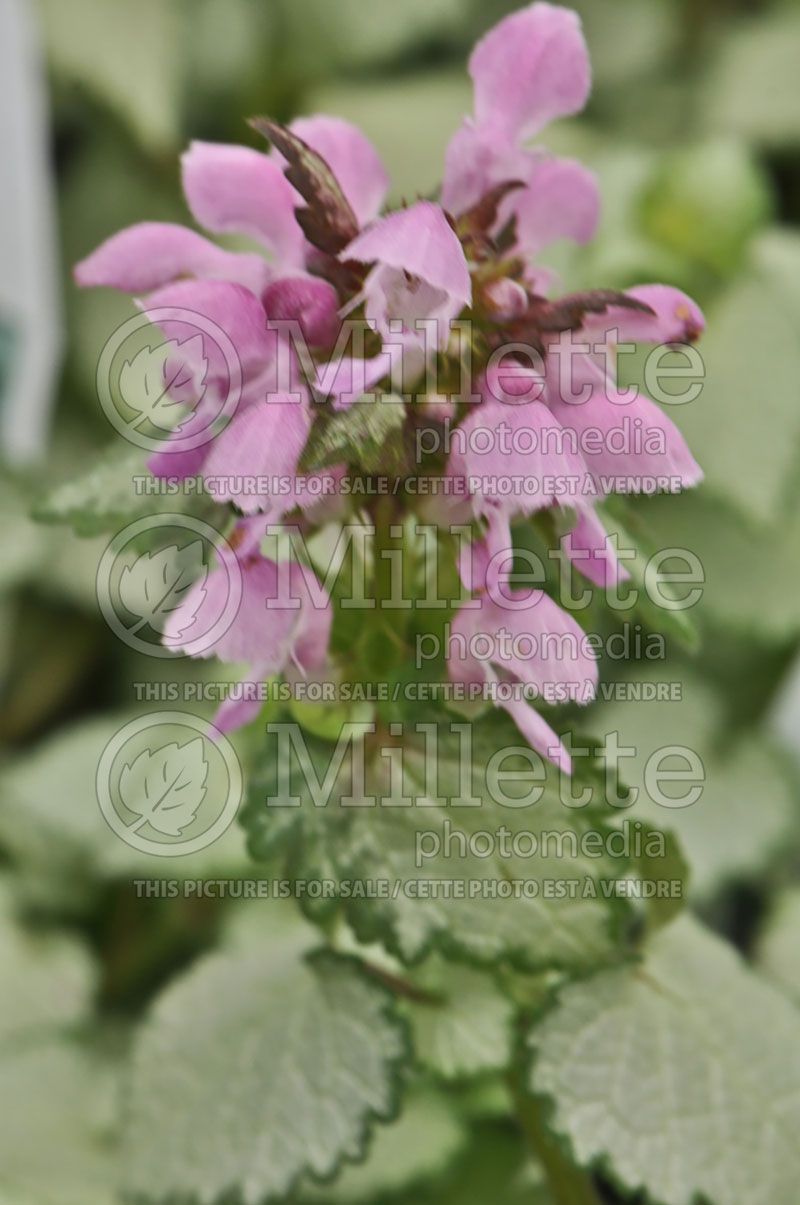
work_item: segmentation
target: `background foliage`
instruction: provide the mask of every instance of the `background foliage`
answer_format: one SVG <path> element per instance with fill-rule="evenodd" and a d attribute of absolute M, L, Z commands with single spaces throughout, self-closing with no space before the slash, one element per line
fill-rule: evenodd
<path fill-rule="evenodd" d="M 204 669 L 140 658 L 115 640 L 96 611 L 93 579 L 104 536 L 74 540 L 27 517 L 46 486 L 70 477 L 110 441 L 93 389 L 97 350 L 130 309 L 128 299 L 73 289 L 69 267 L 115 229 L 141 219 L 183 220 L 177 154 L 189 138 L 252 142 L 245 115 L 331 111 L 361 124 L 392 171 L 394 199 L 435 188 L 446 140 L 470 101 L 463 59 L 474 38 L 512 6 L 492 0 L 138 0 L 40 0 L 50 78 L 68 350 L 46 465 L 0 482 L 0 592 L 3 686 L 0 702 L 0 974 L 0 1097 L 14 1105 L 0 1130 L 0 1199 L 6 1205 L 110 1205 L 122 1126 L 118 1070 L 154 996 L 165 988 L 137 1046 L 134 1115 L 127 1135 L 132 1187 L 144 1194 L 187 1182 L 210 1200 L 229 1185 L 227 1161 L 251 1167 L 252 1197 L 292 1194 L 296 1201 L 548 1202 L 541 1169 L 559 1150 L 527 1154 L 516 1138 L 508 1065 L 528 1066 L 514 1016 L 541 1006 L 552 983 L 500 969 L 497 976 L 426 960 L 398 1019 L 387 1019 L 381 981 L 342 976 L 347 952 L 307 965 L 297 961 L 315 934 L 282 905 L 222 906 L 209 901 L 133 899 L 129 879 L 176 872 L 146 861 L 111 835 L 94 804 L 94 773 L 102 745 L 137 707 L 132 684 Z M 676 414 L 708 479 L 701 492 L 628 504 L 624 518 L 656 544 L 691 547 L 702 558 L 708 580 L 693 615 L 700 651 L 689 655 L 671 638 L 666 666 L 608 661 L 600 680 L 651 675 L 683 684 L 681 703 L 603 703 L 580 718 L 586 731 L 618 729 L 643 759 L 667 737 L 701 750 L 710 777 L 702 805 L 670 816 L 688 861 L 695 914 L 755 965 L 757 977 L 688 915 L 657 939 L 645 983 L 623 969 L 569 988 L 534 1035 L 533 1083 L 582 1162 L 596 1161 L 604 1200 L 623 1200 L 644 1183 L 655 1200 L 688 1205 L 696 1190 L 719 1202 L 793 1201 L 798 1167 L 785 1133 L 793 1118 L 781 1058 L 800 1033 L 800 812 L 797 781 L 798 717 L 783 700 L 800 645 L 800 229 L 800 10 L 791 0 L 579 0 L 596 74 L 588 114 L 550 138 L 552 149 L 580 156 L 601 174 L 605 213 L 599 238 L 587 251 L 564 251 L 558 266 L 568 287 L 619 287 L 661 279 L 694 294 L 708 313 L 707 383 L 700 402 Z M 257 1048 L 260 1062 L 243 1077 L 232 1124 L 237 1143 L 214 1160 L 218 1138 L 192 1116 L 181 1142 L 152 1156 L 163 1114 L 181 1105 L 164 1094 L 159 1053 L 165 1043 L 213 1092 Z M 704 1115 L 703 1059 L 721 1032 L 730 1053 L 717 1090 L 733 1112 L 715 1115 L 737 1135 L 741 1167 L 720 1165 L 711 1133 L 695 1132 L 679 1173 L 656 1144 L 689 1102 Z M 291 1101 L 269 1127 L 280 1155 L 258 1148 L 258 1087 L 287 1049 L 298 1057 Z M 639 1145 L 591 1098 L 597 1084 L 618 1076 L 619 1114 L 651 1107 L 636 1088 L 646 1058 L 658 1114 Z M 180 864 L 180 875 L 245 873 L 244 835 L 236 829 L 219 844 Z M 751 1119 L 785 1102 L 770 1170 L 746 1150 Z M 233 983 L 243 1011 L 225 1022 L 189 1004 Z M 327 1066 L 323 1099 L 313 1096 L 313 1039 L 323 1042 L 327 1027 L 341 1063 Z M 339 1110 L 332 1149 L 311 1144 L 314 1110 Z M 715 995 L 719 1014 L 688 1014 L 656 990 L 660 981 L 685 1002 Z M 637 1041 L 637 1017 L 656 1015 L 663 1056 Z M 325 1187 L 311 1180 L 364 1151 L 368 1157 Z M 693 955 L 676 979 L 670 966 L 678 939 Z M 211 1032 L 214 1064 L 198 1066 L 193 1051 Z M 405 1108 L 389 1125 L 396 1105 L 398 1066 L 404 1069 Z M 740 1016 L 725 1009 L 733 984 L 747 1002 Z M 621 1028 L 632 1035 L 627 1057 L 613 1046 Z M 414 1071 L 403 1056 L 411 1032 L 418 1053 Z M 320 989 L 328 1001 L 324 1017 L 314 1015 Z M 423 1004 L 428 992 L 444 1003 L 438 1012 Z M 755 1079 L 740 1078 L 745 1055 Z"/>

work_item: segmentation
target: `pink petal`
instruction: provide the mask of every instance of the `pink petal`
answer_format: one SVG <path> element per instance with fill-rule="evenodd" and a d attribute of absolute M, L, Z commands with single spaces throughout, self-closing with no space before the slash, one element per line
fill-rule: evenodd
<path fill-rule="evenodd" d="M 266 245 L 278 263 L 284 266 L 302 267 L 305 251 L 305 238 L 295 218 L 297 194 L 285 177 L 279 163 L 268 155 L 247 147 L 224 144 L 193 142 L 182 158 L 184 192 L 191 211 L 198 223 L 214 233 L 244 234 Z"/>
<path fill-rule="evenodd" d="M 211 631 L 227 600 L 229 581 L 225 568 L 213 569 L 205 582 L 197 582 L 183 602 L 171 616 L 165 628 L 163 642 L 168 647 L 202 657 L 214 656 L 229 663 L 258 663 L 266 675 L 279 671 L 289 661 L 294 633 L 300 614 L 299 608 L 268 609 L 267 598 L 276 596 L 279 585 L 278 565 L 266 558 L 256 555 L 242 561 L 242 596 L 238 610 L 227 630 L 221 633 L 212 645 L 206 647 L 203 636 Z M 187 625 L 187 617 L 193 617 Z"/>
<path fill-rule="evenodd" d="M 538 155 L 521 149 L 516 143 L 486 127 L 476 125 L 471 118 L 466 117 L 451 139 L 446 150 L 441 199 L 444 209 L 457 216 L 477 203 L 493 186 L 506 181 L 527 180 Z"/>
<path fill-rule="evenodd" d="M 595 175 L 575 160 L 551 158 L 540 161 L 533 169 L 527 187 L 510 195 L 501 211 L 501 221 L 512 214 L 516 216 L 517 250 L 524 255 L 533 259 L 545 248 L 561 239 L 568 239 L 583 244 L 591 240 L 596 230 L 600 212 L 599 191 Z"/>
<path fill-rule="evenodd" d="M 522 734 L 534 750 L 555 764 L 566 775 L 572 775 L 572 761 L 559 737 L 540 715 L 522 698 L 503 701 L 498 705 L 509 714 Z"/>
<path fill-rule="evenodd" d="M 579 512 L 576 526 L 561 540 L 561 547 L 580 573 L 598 587 L 605 588 L 628 579 L 630 575 L 618 559 L 616 551 L 599 518 L 594 510 L 588 509 Z"/>
<path fill-rule="evenodd" d="M 599 386 L 587 402 L 571 403 L 556 399 L 549 401 L 553 415 L 564 428 L 576 432 L 579 439 L 582 458 L 601 496 L 609 492 L 617 492 L 613 478 L 623 478 L 625 492 L 674 492 L 697 485 L 704 476 L 681 433 L 672 421 L 653 401 L 641 394 L 626 404 L 612 402 L 613 386 L 606 390 Z"/>
<path fill-rule="evenodd" d="M 619 342 L 643 342 L 659 344 L 686 343 L 694 342 L 705 330 L 705 318 L 697 304 L 683 292 L 671 286 L 652 284 L 626 289 L 627 295 L 646 304 L 655 312 L 651 315 L 644 312 L 613 306 L 603 314 L 585 316 L 581 329 L 591 335 L 611 334 Z"/>
<path fill-rule="evenodd" d="M 590 89 L 590 65 L 579 17 L 571 10 L 546 3 L 536 3 L 507 17 L 486 34 L 476 46 L 470 58 L 469 68 L 474 84 L 476 121 L 513 140 L 523 139 L 534 135 L 554 119 L 579 112 L 585 105 Z"/>
<path fill-rule="evenodd" d="M 289 127 L 323 157 L 335 175 L 361 226 L 377 217 L 389 188 L 389 176 L 374 146 L 358 127 L 338 117 L 317 115 L 294 120 Z"/>
<path fill-rule="evenodd" d="M 233 501 L 245 513 L 268 509 L 270 500 L 280 495 L 270 493 L 268 482 L 270 478 L 282 478 L 288 486 L 295 484 L 298 462 L 312 425 L 308 405 L 274 394 L 267 400 L 256 402 L 239 412 L 226 429 L 216 437 L 203 469 L 209 487 L 218 501 Z M 258 488 L 263 477 L 266 490 Z"/>
<path fill-rule="evenodd" d="M 326 523 L 342 519 L 349 513 L 348 499 L 341 486 L 341 482 L 346 473 L 346 466 L 338 465 L 313 473 L 293 475 L 288 491 L 259 498 L 259 510 L 269 523 L 274 523 L 296 509 L 301 509 L 309 524 L 322 526 Z"/>
<path fill-rule="evenodd" d="M 448 222 L 440 206 L 428 201 L 420 201 L 406 209 L 398 211 L 378 220 L 351 243 L 340 255 L 340 259 L 385 265 L 420 279 L 465 306 L 471 302 L 471 283 L 468 265 L 458 238 Z"/>
<path fill-rule="evenodd" d="M 274 355 L 274 336 L 268 334 L 263 307 L 257 297 L 241 285 L 220 281 L 181 281 L 158 290 L 137 303 L 148 316 L 157 310 L 175 312 L 160 314 L 157 323 L 168 339 L 185 340 L 196 313 L 203 321 L 195 325 L 194 332 L 203 335 L 203 350 L 208 363 L 208 380 L 228 380 L 238 372 L 247 381 L 266 366 Z"/>
<path fill-rule="evenodd" d="M 229 698 L 224 700 L 215 714 L 213 721 L 214 727 L 222 733 L 227 733 L 243 727 L 255 720 L 264 705 L 264 700 L 257 697 L 239 699 Z M 257 684 L 270 677 L 274 670 L 267 664 L 251 666 L 241 682 L 251 684 Z"/>
<path fill-rule="evenodd" d="M 572 450 L 558 419 L 544 403 L 535 401 L 519 404 L 506 404 L 490 396 L 471 410 L 462 425 L 451 433 L 452 448 L 448 464 L 450 475 L 466 478 L 477 513 L 487 514 L 495 507 L 507 514 L 528 514 L 553 504 L 570 505 L 572 499 L 582 497 L 586 482 L 586 468 L 581 458 Z"/>
<path fill-rule="evenodd" d="M 75 281 L 82 287 L 109 287 L 132 293 L 149 291 L 182 277 L 190 276 L 226 280 L 241 284 L 258 294 L 266 285 L 270 272 L 269 266 L 259 255 L 227 252 L 188 228 L 172 223 L 144 222 L 117 232 L 74 268 Z"/>
<path fill-rule="evenodd" d="M 483 679 L 492 668 L 506 677 L 534 688 L 540 692 L 545 702 L 588 701 L 593 696 L 598 677 L 597 662 L 585 634 L 576 621 L 541 590 L 511 591 L 503 602 L 481 596 L 479 607 L 461 607 L 452 621 L 447 664 L 452 680 L 470 682 Z M 477 635 L 484 641 L 479 647 L 474 640 Z"/>

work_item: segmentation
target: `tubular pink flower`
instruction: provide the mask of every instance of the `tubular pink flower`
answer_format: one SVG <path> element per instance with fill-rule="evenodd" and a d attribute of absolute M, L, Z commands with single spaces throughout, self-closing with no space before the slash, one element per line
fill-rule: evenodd
<path fill-rule="evenodd" d="M 445 347 L 450 339 L 452 322 L 471 301 L 472 291 L 469 267 L 461 244 L 440 206 L 428 201 L 422 201 L 376 221 L 353 240 L 340 254 L 340 259 L 373 265 L 363 285 L 365 316 L 383 338 L 385 351 L 398 353 L 402 392 L 423 371 L 426 359 Z M 341 360 L 339 370 L 346 372 L 347 360 Z M 354 391 L 347 387 L 346 391 L 352 400 Z"/>
<path fill-rule="evenodd" d="M 281 565 L 255 552 L 241 559 L 242 577 L 242 597 L 239 609 L 231 625 L 211 647 L 197 646 L 197 635 L 208 631 L 224 608 L 228 587 L 228 575 L 222 567 L 214 569 L 205 581 L 196 584 L 172 614 L 164 632 L 164 645 L 203 658 L 214 656 L 227 663 L 246 663 L 248 667 L 244 681 L 259 681 L 278 673 L 293 662 L 301 671 L 321 669 L 326 660 L 333 613 L 328 596 L 307 567 L 296 562 Z M 223 703 L 213 720 L 220 731 L 229 731 L 254 719 L 262 704 L 256 700 Z"/>
<path fill-rule="evenodd" d="M 230 424 L 213 442 L 202 471 L 209 482 L 217 479 L 222 484 L 213 491 L 218 501 L 233 501 L 246 515 L 265 508 L 269 495 L 254 492 L 254 483 L 260 478 L 295 479 L 299 461 L 311 427 L 311 416 L 308 402 L 299 402 L 294 398 L 272 394 L 266 399 L 255 402 L 236 415 Z"/>
<path fill-rule="evenodd" d="M 581 626 L 542 591 L 524 592 L 491 588 L 488 576 L 478 594 L 479 606 L 464 606 L 458 611 L 451 626 L 448 665 L 450 679 L 465 686 L 504 683 L 525 685 L 546 702 L 588 702 L 594 697 L 598 675 L 596 659 L 587 648 Z M 566 774 L 571 773 L 571 761 L 561 741 L 541 717 L 520 696 L 497 704 L 509 713 L 534 749 L 557 764 Z M 480 586 L 481 575 L 490 573 L 489 567 L 498 549 L 473 545 L 472 586 Z"/>
<path fill-rule="evenodd" d="M 522 143 L 541 132 L 553 119 L 579 113 L 588 98 L 591 82 L 588 53 L 576 12 L 546 3 L 536 3 L 500 21 L 476 46 L 468 64 L 474 87 L 474 117 L 466 118 L 451 140 L 446 152 L 442 202 L 447 210 L 458 215 L 477 203 L 494 186 L 514 179 L 525 185 L 505 199 L 498 216 L 498 230 L 516 216 L 515 252 L 530 261 L 551 244 L 565 237 L 583 244 L 593 237 L 599 216 L 599 195 L 595 175 L 574 161 L 554 158 L 540 150 L 526 150 Z"/>
<path fill-rule="evenodd" d="M 450 335 L 449 323 L 471 302 L 472 291 L 469 268 L 460 242 L 439 206 L 429 201 L 421 201 L 373 223 L 345 248 L 339 258 L 374 265 L 365 282 L 366 316 L 376 322 L 378 330 L 386 337 L 390 334 L 390 322 L 398 323 L 404 332 L 418 338 L 416 323 L 431 319 L 437 323 L 437 344 L 443 347 Z"/>

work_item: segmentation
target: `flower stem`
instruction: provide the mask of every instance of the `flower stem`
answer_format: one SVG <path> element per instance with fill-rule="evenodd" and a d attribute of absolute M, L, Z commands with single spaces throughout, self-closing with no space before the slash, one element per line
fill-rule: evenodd
<path fill-rule="evenodd" d="M 601 1200 L 595 1188 L 590 1174 L 577 1167 L 568 1160 L 560 1146 L 548 1130 L 543 1118 L 541 1105 L 536 1099 L 523 1090 L 514 1077 L 511 1085 L 519 1124 L 546 1176 L 549 1190 L 555 1205 L 601 1205 Z"/>
<path fill-rule="evenodd" d="M 371 514 L 374 530 L 372 553 L 373 558 L 372 591 L 375 606 L 365 639 L 365 663 L 373 673 L 386 674 L 398 660 L 398 650 L 402 643 L 402 629 L 405 624 L 398 624 L 399 614 L 391 606 L 397 571 L 393 554 L 400 550 L 402 556 L 403 542 L 392 534 L 392 529 L 398 521 L 395 499 L 390 496 L 381 496 L 376 501 Z"/>

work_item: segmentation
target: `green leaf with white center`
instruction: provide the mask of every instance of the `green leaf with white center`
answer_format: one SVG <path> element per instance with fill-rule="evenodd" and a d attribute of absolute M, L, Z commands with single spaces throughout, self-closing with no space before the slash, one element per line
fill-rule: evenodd
<path fill-rule="evenodd" d="M 43 1032 L 61 1030 L 83 1021 L 88 1016 L 95 983 L 94 968 L 87 951 L 81 943 L 69 936 L 39 933 L 26 929 L 14 918 L 10 890 L 5 882 L 0 881 L 0 976 L 4 985 L 0 1001 L 0 1051 L 26 1038 L 34 1038 Z"/>
<path fill-rule="evenodd" d="M 401 1116 L 394 1122 L 377 1128 L 366 1160 L 363 1164 L 345 1167 L 332 1185 L 303 1191 L 300 1199 L 310 1202 L 341 1203 L 353 1205 L 400 1192 L 440 1176 L 454 1161 L 465 1145 L 467 1134 L 452 1104 L 444 1095 L 429 1089 L 411 1094 L 404 1104 Z"/>
<path fill-rule="evenodd" d="M 114 445 L 98 458 L 84 475 L 56 487 L 37 504 L 32 514 L 40 522 L 70 524 L 78 535 L 89 536 L 116 530 L 135 519 L 163 508 L 163 499 L 145 492 L 137 493 L 136 481 L 144 482 L 150 477 L 144 465 L 142 452 L 120 443 Z"/>
<path fill-rule="evenodd" d="M 430 994 L 431 999 L 411 1002 L 408 1006 L 416 1058 L 435 1074 L 447 1080 L 502 1070 L 510 1061 L 513 1041 L 512 1026 L 514 1011 L 511 1002 L 503 995 L 490 976 L 462 966 L 455 966 L 433 958 L 414 976 L 414 984 Z"/>
<path fill-rule="evenodd" d="M 800 373 L 800 340 L 797 335 L 798 306 L 785 282 L 786 272 L 777 272 L 771 254 L 764 255 L 756 242 L 750 267 L 724 294 L 708 314 L 708 328 L 698 348 L 705 367 L 702 392 L 692 403 L 669 406 L 670 417 L 679 425 L 705 475 L 707 489 L 723 499 L 752 522 L 767 523 L 781 521 L 794 484 L 800 440 L 800 411 L 796 403 L 796 388 Z M 786 241 L 786 255 L 792 264 L 800 264 L 800 238 Z"/>
<path fill-rule="evenodd" d="M 247 865 L 242 834 L 234 824 L 220 839 L 196 854 L 168 859 L 139 852 L 123 841 L 110 829 L 97 804 L 96 781 L 99 761 L 106 745 L 132 717 L 131 712 L 121 712 L 102 719 L 88 719 L 65 727 L 5 765 L 0 772 L 0 839 L 17 866 L 28 895 L 72 909 L 85 907 L 101 882 L 124 877 L 189 878 L 208 873 L 240 874 Z"/>
<path fill-rule="evenodd" d="M 359 742 L 342 741 L 337 747 L 304 735 L 297 724 L 268 733 L 242 817 L 254 858 L 270 861 L 278 873 L 297 880 L 326 880 L 332 887 L 327 897 L 303 892 L 302 903 L 313 918 L 327 917 L 341 905 L 359 941 L 379 941 L 404 962 L 418 962 L 435 946 L 464 960 L 486 965 L 508 958 L 523 969 L 594 967 L 614 955 L 626 905 L 615 897 L 615 881 L 629 869 L 627 858 L 609 854 L 603 845 L 608 814 L 590 806 L 577 811 L 560 802 L 557 772 L 525 747 L 515 727 L 496 714 L 477 725 L 446 723 L 434 733 L 409 732 L 390 770 L 388 753 L 365 755 L 365 788 L 352 784 L 353 756 L 359 756 Z"/>
<path fill-rule="evenodd" d="M 800 144 L 800 114 L 798 110 L 796 90 L 796 67 L 800 53 L 800 17 L 794 8 L 787 5 L 785 11 L 775 11 L 758 19 L 731 24 L 715 49 L 714 59 L 702 73 L 704 87 L 699 110 L 708 129 L 728 135 L 738 135 L 748 142 L 771 148 L 781 148 Z"/>
<path fill-rule="evenodd" d="M 734 950 L 686 915 L 653 937 L 641 962 L 603 973 L 565 988 L 554 1008 L 530 1033 L 534 1057 L 530 1080 L 532 1090 L 552 1103 L 552 1128 L 567 1139 L 580 1165 L 603 1165 L 626 1191 L 643 1190 L 660 1205 L 693 1205 L 700 1197 L 718 1205 L 793 1204 L 800 1171 L 800 1149 L 796 1138 L 800 1120 L 800 1014 L 786 999 L 748 970 Z"/>
<path fill-rule="evenodd" d="M 126 1144 L 126 1190 L 148 1201 L 191 1200 L 205 1205 L 229 1200 L 232 1192 L 246 1205 L 287 1195 L 300 1176 L 329 1177 L 343 1162 L 361 1158 L 374 1121 L 391 1117 L 396 1105 L 398 1074 L 407 1057 L 405 1028 L 393 1014 L 388 992 L 365 978 L 354 961 L 327 954 L 303 960 L 291 944 L 275 951 L 266 943 L 205 958 L 160 997 L 134 1048 Z"/>
<path fill-rule="evenodd" d="M 702 491 L 673 498 L 648 499 L 642 509 L 643 520 L 660 546 L 685 549 L 699 559 L 704 574 L 703 595 L 697 612 L 731 632 L 777 642 L 791 638 L 800 631 L 800 610 L 795 603 L 800 586 L 800 505 L 790 505 L 779 523 L 765 527 L 744 523 L 737 512 Z"/>
<path fill-rule="evenodd" d="M 610 702 L 594 709 L 590 717 L 593 730 L 602 736 L 617 731 L 623 751 L 621 766 L 626 785 L 639 791 L 635 804 L 619 814 L 621 819 L 645 822 L 657 830 L 676 834 L 688 863 L 690 891 L 698 897 L 707 897 L 727 883 L 752 879 L 770 861 L 794 827 L 795 807 L 790 779 L 780 758 L 765 738 L 754 733 L 737 739 L 730 748 L 719 749 L 721 717 L 719 701 L 697 677 L 673 672 L 669 683 L 676 680 L 681 698 L 671 700 L 645 696 L 648 688 L 653 692 L 664 686 L 664 663 L 641 667 L 628 681 L 631 692 L 629 700 Z M 688 773 L 690 780 L 671 784 L 655 780 L 660 765 L 665 774 L 674 771 Z M 683 807 L 680 800 L 690 798 L 696 783 L 702 790 L 696 801 Z"/>
<path fill-rule="evenodd" d="M 114 1067 L 84 1050 L 79 1044 L 55 1038 L 34 1044 L 22 1043 L 0 1056 L 0 1100 L 14 1105 L 4 1109 L 0 1131 L 0 1201 L 7 1189 L 12 1200 L 29 1205 L 114 1205 L 117 1200 L 118 1081 Z"/>
<path fill-rule="evenodd" d="M 205 517 L 218 516 L 225 522 L 224 512 L 208 496 L 183 493 L 170 497 L 168 507 L 162 494 L 149 492 L 154 480 L 144 464 L 143 453 L 120 442 L 94 457 L 94 463 L 87 472 L 52 489 L 33 506 L 32 517 L 41 523 L 70 525 L 76 534 L 82 537 L 91 537 L 107 532 L 115 533 L 134 520 L 150 515 L 158 515 L 167 509 L 174 513 L 197 513 Z"/>
<path fill-rule="evenodd" d="M 758 941 L 756 952 L 757 963 L 763 974 L 789 995 L 796 1003 L 800 1005 L 800 888 L 794 887 L 784 891 L 778 898 L 768 916 Z"/>

